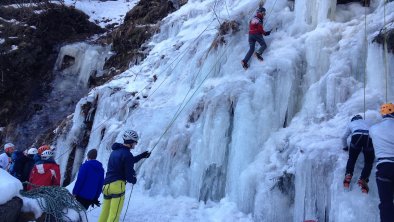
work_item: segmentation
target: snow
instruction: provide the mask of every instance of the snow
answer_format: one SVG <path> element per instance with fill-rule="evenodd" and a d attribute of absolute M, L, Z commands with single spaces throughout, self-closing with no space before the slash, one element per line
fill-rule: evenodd
<path fill-rule="evenodd" d="M 19 194 L 19 191 L 23 189 L 22 183 L 17 179 L 10 175 L 9 173 L 2 169 L 0 169 L 0 190 L 2 194 L 1 196 L 0 194 L 0 205 L 5 203 L 7 202 Z"/>
<path fill-rule="evenodd" d="M 11 50 L 7 51 L 10 52 L 18 50 L 18 46 L 16 45 L 11 45 Z"/>
<path fill-rule="evenodd" d="M 394 2 L 387 3 L 385 24 L 383 0 L 371 1 L 371 8 L 366 10 L 358 3 L 336 6 L 335 1 L 297 0 L 292 11 L 287 0 L 266 0 L 267 15 L 266 28 L 275 30 L 265 38 L 268 48 L 263 55 L 265 59 L 262 64 L 252 57 L 248 71 L 242 69 L 240 61 L 248 50 L 247 23 L 256 8 L 256 2 L 227 0 L 222 5 L 213 0 L 196 1 L 192 0 L 161 21 L 160 31 L 148 42 L 152 50 L 142 63 L 129 69 L 106 84 L 95 88 L 76 105 L 71 127 L 55 141 L 58 148 L 56 159 L 65 173 L 70 148 L 83 136 L 85 126 L 82 105 L 99 99 L 87 149 L 98 148 L 98 160 L 106 167 L 110 153 L 110 146 L 115 142 L 121 142 L 121 132 L 126 129 L 135 129 L 141 136 L 134 155 L 146 150 L 153 150 L 150 158 L 136 165 L 138 182 L 133 191 L 125 221 L 295 221 L 313 220 L 324 221 L 379 221 L 378 198 L 374 172 L 370 176 L 370 194 L 362 194 L 354 179 L 351 191 L 346 192 L 341 188 L 348 154 L 342 150 L 341 138 L 351 117 L 365 112 L 366 119 L 374 123 L 380 121 L 378 109 L 384 101 L 394 101 L 393 75 L 394 59 L 392 54 L 387 54 L 387 69 L 385 70 L 383 47 L 372 41 L 382 27 L 394 20 Z M 210 47 L 217 33 L 218 23 L 212 9 L 215 5 L 215 12 L 221 19 L 228 18 L 241 22 L 240 32 L 225 36 L 226 44 L 214 49 Z M 98 2 L 78 1 L 76 7 L 91 13 L 91 20 L 102 17 L 92 13 Z M 358 178 L 363 164 L 363 157 L 359 156 L 353 178 Z M 96 221 L 101 211 L 99 207 L 88 213 L 88 220 Z M 122 219 L 132 189 L 128 185 Z M 75 159 L 82 161 L 84 153 L 79 152 Z M 112 10 L 109 5 L 108 16 L 116 17 Z M 74 162 L 73 175 L 75 175 L 79 163 Z M 157 82 L 152 81 L 153 74 L 157 76 Z M 365 13 L 368 26 L 365 30 Z"/>
<path fill-rule="evenodd" d="M 1 38 L 0 39 L 0 44 L 3 44 L 5 41 L 5 39 Z"/>
<path fill-rule="evenodd" d="M 211 201 L 205 204 L 189 197 L 183 196 L 176 198 L 168 196 L 160 196 L 150 197 L 142 191 L 140 186 L 133 189 L 138 189 L 139 191 L 134 190 L 131 197 L 128 210 L 127 207 L 128 199 L 130 196 L 131 185 L 127 185 L 126 197 L 122 213 L 120 218 L 122 222 L 127 208 L 127 215 L 125 218 L 124 222 L 143 221 L 152 222 L 156 221 L 169 222 L 198 221 L 223 221 L 236 222 L 249 222 L 253 221 L 250 215 L 246 215 L 239 212 L 235 204 L 225 199 L 221 200 L 219 204 Z M 100 208 L 96 208 L 88 211 L 88 219 L 97 222 L 100 214 Z"/>
<path fill-rule="evenodd" d="M 136 0 L 132 0 L 128 1 L 124 0 L 110 1 L 88 0 L 82 0 L 78 1 L 74 0 L 65 0 L 65 5 L 73 6 L 78 9 L 82 11 L 90 17 L 89 20 L 92 22 L 96 23 L 102 27 L 104 27 L 107 25 L 117 23 L 118 25 L 122 23 L 125 15 L 130 10 L 139 2 Z"/>

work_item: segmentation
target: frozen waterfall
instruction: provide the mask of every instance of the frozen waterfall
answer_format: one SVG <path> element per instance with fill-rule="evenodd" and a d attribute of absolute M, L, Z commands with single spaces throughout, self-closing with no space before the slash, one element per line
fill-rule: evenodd
<path fill-rule="evenodd" d="M 355 183 L 351 192 L 343 192 L 342 183 L 347 156 L 342 150 L 341 138 L 346 125 L 352 115 L 364 112 L 364 96 L 366 100 L 366 117 L 374 123 L 379 120 L 378 107 L 385 101 L 386 81 L 389 86 L 386 100 L 394 102 L 394 87 L 391 87 L 394 77 L 394 54 L 388 54 L 388 79 L 385 75 L 383 47 L 372 41 L 383 26 L 383 0 L 372 0 L 370 8 L 365 9 L 358 3 L 336 5 L 336 0 L 296 0 L 293 12 L 287 0 L 266 0 L 267 13 L 266 30 L 273 29 L 272 35 L 265 37 L 268 47 L 263 55 L 265 60 L 261 63 L 252 58 L 250 68 L 245 72 L 239 63 L 248 49 L 247 23 L 256 9 L 257 2 L 249 1 L 226 0 L 219 4 L 213 0 L 192 0 L 162 21 L 161 31 L 154 36 L 149 44 L 152 48 L 148 56 L 140 65 L 132 67 L 108 83 L 93 90 L 77 104 L 71 126 L 57 141 L 57 147 L 61 148 L 57 155 L 64 173 L 66 169 L 68 156 L 61 154 L 69 152 L 81 138 L 85 128 L 83 106 L 89 102 L 97 104 L 86 150 L 97 148 L 100 152 L 98 158 L 106 166 L 112 143 L 116 141 L 121 142 L 121 132 L 126 129 L 133 129 L 139 132 L 141 139 L 134 153 L 154 149 L 152 156 L 139 166 L 137 191 L 153 197 L 170 195 L 175 198 L 186 196 L 205 202 L 226 200 L 235 203 L 238 209 L 246 214 L 251 214 L 254 221 L 291 221 L 298 222 L 306 220 L 329 221 L 378 221 L 378 200 L 374 175 L 370 177 L 371 194 L 363 195 Z M 235 20 L 240 24 L 241 31 L 223 36 L 226 43 L 212 47 L 220 21 Z M 394 2 L 387 2 L 386 7 L 387 21 L 394 21 Z M 81 151 L 76 158 L 80 161 L 74 163 L 73 175 L 83 158 Z M 359 175 L 362 161 L 361 155 L 354 175 Z M 81 69 L 90 65 L 80 64 L 68 70 Z M 88 81 L 85 75 L 80 78 L 82 82 Z M 366 93 L 364 94 L 364 76 L 366 80 Z M 364 30 L 365 11 L 367 24 Z"/>

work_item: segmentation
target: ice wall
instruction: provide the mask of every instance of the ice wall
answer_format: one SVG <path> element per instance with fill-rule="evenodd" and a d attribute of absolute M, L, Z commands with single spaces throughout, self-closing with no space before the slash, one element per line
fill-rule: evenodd
<path fill-rule="evenodd" d="M 393 81 L 393 73 L 389 71 L 387 79 L 383 74 L 382 57 L 383 48 L 372 41 L 382 25 L 382 1 L 374 1 L 367 11 L 358 3 L 336 6 L 335 1 L 296 0 L 294 11 L 289 10 L 287 0 L 266 0 L 268 19 L 266 26 L 274 29 L 270 36 L 265 37 L 269 47 L 263 55 L 265 59 L 262 64 L 252 59 L 248 71 L 243 70 L 239 63 L 248 49 L 247 37 L 247 23 L 256 8 L 255 2 L 229 0 L 213 11 L 216 1 L 191 1 L 163 20 L 161 31 L 151 41 L 152 51 L 143 63 L 125 72 L 109 83 L 92 91 L 88 98 L 98 98 L 96 115 L 87 149 L 99 148 L 99 159 L 106 165 L 110 152 L 110 145 L 115 141 L 121 142 L 120 134 L 125 129 L 136 129 L 140 134 L 141 140 L 133 153 L 154 149 L 151 157 L 138 165 L 138 184 L 148 190 L 150 195 L 190 196 L 202 201 L 219 201 L 225 197 L 236 203 L 241 211 L 252 214 L 255 221 L 300 221 L 307 220 L 330 221 L 377 221 L 377 201 L 376 188 L 372 184 L 370 194 L 365 198 L 356 187 L 346 194 L 341 187 L 347 154 L 342 151 L 341 137 L 351 116 L 366 111 L 367 118 L 374 122 L 379 120 L 377 109 L 385 99 L 385 83 Z M 217 19 L 233 19 L 241 23 L 241 30 L 234 34 L 224 35 L 225 44 L 219 44 L 217 48 L 210 47 L 216 36 L 218 24 Z M 72 130 L 60 142 L 66 151 L 73 137 L 77 139 L 80 121 L 80 107 L 87 101 L 81 100 L 76 109 Z M 388 18 L 394 18 L 394 2 L 387 3 Z M 394 100 L 393 89 L 389 84 L 387 88 L 389 100 Z M 392 69 L 394 56 L 388 55 L 388 68 Z M 359 214 L 359 205 L 371 206 Z M 367 29 L 364 29 L 364 12 L 367 13 Z M 152 82 L 152 76 L 156 76 L 158 80 Z M 359 174 L 360 162 L 355 172 Z"/>
<path fill-rule="evenodd" d="M 55 69 L 60 70 L 64 76 L 78 76 L 78 83 L 82 84 L 82 86 L 86 86 L 90 77 L 98 77 L 102 76 L 104 72 L 103 69 L 105 61 L 111 56 L 110 50 L 109 46 L 105 47 L 97 45 L 91 45 L 83 42 L 81 43 L 76 43 L 63 46 L 60 50 L 57 60 L 55 64 Z M 69 61 L 65 61 L 68 57 Z"/>

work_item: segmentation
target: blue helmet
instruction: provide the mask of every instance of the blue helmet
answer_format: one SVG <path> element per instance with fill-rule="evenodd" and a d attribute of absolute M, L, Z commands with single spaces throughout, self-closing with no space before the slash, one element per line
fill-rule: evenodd
<path fill-rule="evenodd" d="M 356 116 L 352 117 L 351 121 L 353 121 L 362 119 L 364 118 L 360 115 L 354 115 Z"/>

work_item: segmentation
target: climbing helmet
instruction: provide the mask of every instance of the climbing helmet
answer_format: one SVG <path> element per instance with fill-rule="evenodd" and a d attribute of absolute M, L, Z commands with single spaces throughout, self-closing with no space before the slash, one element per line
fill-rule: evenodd
<path fill-rule="evenodd" d="M 356 115 L 352 117 L 351 121 L 353 121 L 362 119 L 364 118 L 360 115 Z"/>
<path fill-rule="evenodd" d="M 15 147 L 15 145 L 11 143 L 6 143 L 4 146 L 4 151 L 7 153 L 12 152 L 12 151 Z"/>
<path fill-rule="evenodd" d="M 390 114 L 393 114 L 394 112 L 394 104 L 390 103 L 385 103 L 387 104 L 383 104 L 381 107 L 380 112 L 382 116 Z"/>
<path fill-rule="evenodd" d="M 44 151 L 49 150 L 50 150 L 50 147 L 47 145 L 43 145 L 39 147 L 38 150 L 38 154 L 41 155 L 42 155 Z"/>
<path fill-rule="evenodd" d="M 54 156 L 54 152 L 51 150 L 45 150 L 41 155 L 41 159 L 46 160 L 47 160 L 52 157 Z"/>
<path fill-rule="evenodd" d="M 28 156 L 29 155 L 34 155 L 38 153 L 38 152 L 37 148 L 33 147 L 31 148 L 27 151 Z"/>
<path fill-rule="evenodd" d="M 127 144 L 135 142 L 138 142 L 139 138 L 139 137 L 136 131 L 132 130 L 126 130 L 123 135 L 122 137 L 125 143 Z"/>

